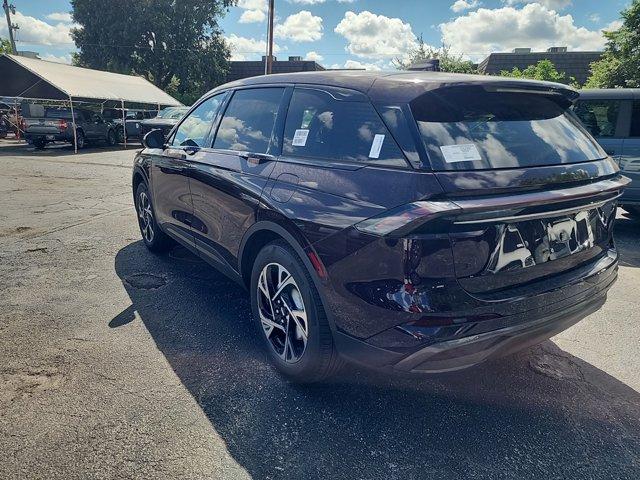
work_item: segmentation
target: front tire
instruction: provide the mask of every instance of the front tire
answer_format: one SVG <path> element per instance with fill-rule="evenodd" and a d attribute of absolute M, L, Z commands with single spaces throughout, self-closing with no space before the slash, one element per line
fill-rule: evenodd
<path fill-rule="evenodd" d="M 78 150 L 83 149 L 85 146 L 86 142 L 84 134 L 82 130 L 77 130 L 76 133 L 76 145 Z M 72 143 L 73 145 L 73 140 Z"/>
<path fill-rule="evenodd" d="M 135 200 L 135 205 L 140 231 L 145 245 L 150 251 L 158 253 L 166 251 L 172 246 L 172 240 L 161 230 L 156 221 L 155 213 L 147 185 L 142 181 L 136 189 Z"/>
<path fill-rule="evenodd" d="M 265 344 L 270 359 L 280 373 L 295 382 L 307 383 L 322 381 L 335 373 L 341 365 L 341 361 L 335 348 L 331 331 L 322 302 L 309 272 L 294 250 L 285 241 L 276 241 L 265 246 L 259 253 L 254 263 L 251 279 L 251 303 L 253 316 L 260 336 Z"/>
<path fill-rule="evenodd" d="M 107 144 L 110 148 L 111 147 L 115 146 L 117 141 L 116 134 L 114 131 L 115 130 L 110 129 L 107 134 Z"/>

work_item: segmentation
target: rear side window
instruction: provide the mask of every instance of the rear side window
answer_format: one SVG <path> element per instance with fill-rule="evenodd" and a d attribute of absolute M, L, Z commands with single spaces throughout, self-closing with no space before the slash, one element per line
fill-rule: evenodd
<path fill-rule="evenodd" d="M 299 88 L 294 91 L 287 116 L 284 139 L 284 155 L 323 159 L 335 161 L 352 161 L 406 167 L 407 163 L 401 151 L 387 130 L 374 108 L 369 102 L 340 100 L 328 91 L 303 88 Z"/>
<path fill-rule="evenodd" d="M 636 138 L 640 138 L 640 101 L 635 101 L 633 105 L 632 119 L 631 126 L 630 136 Z"/>
<path fill-rule="evenodd" d="M 489 91 L 481 87 L 465 86 L 438 89 L 427 93 L 411 102 L 411 107 L 433 170 L 469 170 L 523 167 L 575 163 L 605 158 L 606 154 L 588 133 L 574 114 L 568 110 L 570 103 L 560 95 L 503 90 Z"/>
<path fill-rule="evenodd" d="M 589 132 L 596 137 L 614 137 L 616 134 L 616 129 L 620 107 L 620 101 L 612 100 L 583 100 L 578 102 L 574 110 L 575 113 Z"/>
<path fill-rule="evenodd" d="M 210 145 L 210 130 L 212 126 L 214 118 L 224 98 L 224 94 L 220 94 L 205 100 L 186 117 L 179 126 L 172 142 L 173 146 L 189 146 L 206 147 Z"/>
<path fill-rule="evenodd" d="M 283 88 L 261 88 L 257 89 L 240 90 L 235 92 L 220 123 L 214 144 L 214 148 L 218 149 L 244 151 L 254 153 L 268 153 L 278 110 L 281 102 L 284 90 Z"/>

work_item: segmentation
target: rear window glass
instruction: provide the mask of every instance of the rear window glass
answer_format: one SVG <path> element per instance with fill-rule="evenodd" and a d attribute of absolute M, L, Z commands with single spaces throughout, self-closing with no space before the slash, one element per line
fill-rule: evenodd
<path fill-rule="evenodd" d="M 563 97 L 524 92 L 487 91 L 480 87 L 465 86 L 439 89 L 426 93 L 410 104 L 433 170 L 469 170 L 522 167 L 584 162 L 604 158 L 606 155 L 572 112 L 568 110 L 568 103 Z"/>
<path fill-rule="evenodd" d="M 47 109 L 45 112 L 45 118 L 67 119 L 71 119 L 71 111 L 69 110 L 53 109 Z M 76 112 L 76 117 L 80 118 L 80 112 Z"/>
<path fill-rule="evenodd" d="M 324 159 L 336 161 L 352 161 L 406 167 L 407 163 L 401 151 L 387 130 L 374 108 L 369 102 L 340 100 L 328 91 L 303 88 L 299 88 L 294 91 L 287 116 L 284 140 L 284 155 Z"/>

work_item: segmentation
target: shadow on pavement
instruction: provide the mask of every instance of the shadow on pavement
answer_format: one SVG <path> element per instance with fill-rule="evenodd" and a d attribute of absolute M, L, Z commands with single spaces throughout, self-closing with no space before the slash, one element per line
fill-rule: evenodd
<path fill-rule="evenodd" d="M 615 236 L 616 244 L 620 254 L 620 266 L 640 267 L 640 250 L 638 247 L 640 244 L 640 218 L 623 211 L 619 211 L 616 221 L 615 230 Z"/>
<path fill-rule="evenodd" d="M 108 324 L 115 329 L 136 320 L 136 311 L 167 360 L 225 442 L 230 453 L 255 479 L 274 478 L 390 479 L 437 478 L 640 478 L 640 395 L 616 379 L 547 342 L 531 350 L 461 373 L 447 376 L 399 378 L 348 367 L 328 384 L 298 387 L 283 380 L 269 366 L 251 322 L 247 293 L 179 246 L 168 256 L 148 254 L 142 242 L 135 242 L 118 251 L 114 266 L 133 304 Z"/>
<path fill-rule="evenodd" d="M 91 154 L 102 151 L 121 151 L 138 150 L 142 148 L 141 143 L 136 143 L 128 144 L 126 150 L 123 144 L 110 147 L 102 143 L 89 144 L 75 154 L 73 145 L 67 144 L 54 144 L 48 145 L 42 150 L 38 150 L 31 145 L 22 142 L 8 141 L 4 142 L 0 139 L 0 156 L 24 156 L 59 157 L 75 155 L 79 157 L 85 154 Z"/>

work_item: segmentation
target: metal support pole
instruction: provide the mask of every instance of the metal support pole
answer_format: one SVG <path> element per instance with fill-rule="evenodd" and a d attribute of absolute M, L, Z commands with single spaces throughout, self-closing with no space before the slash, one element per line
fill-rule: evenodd
<path fill-rule="evenodd" d="M 21 130 L 20 126 L 21 124 L 19 119 L 18 108 L 18 101 L 17 97 L 14 101 L 15 119 L 16 139 L 19 140 L 21 139 Z"/>
<path fill-rule="evenodd" d="M 72 120 L 73 129 L 74 145 L 74 153 L 78 153 L 77 136 L 76 123 L 73 105 L 73 102 L 71 96 L 69 96 L 70 105 Z"/>
<path fill-rule="evenodd" d="M 269 0 L 268 37 L 268 51 L 266 65 L 266 74 L 271 74 L 273 71 L 273 54 L 274 32 L 274 0 Z"/>
<path fill-rule="evenodd" d="M 121 98 L 122 117 L 123 121 L 123 134 L 125 150 L 127 147 L 127 141 L 126 122 L 126 118 L 124 102 Z"/>

